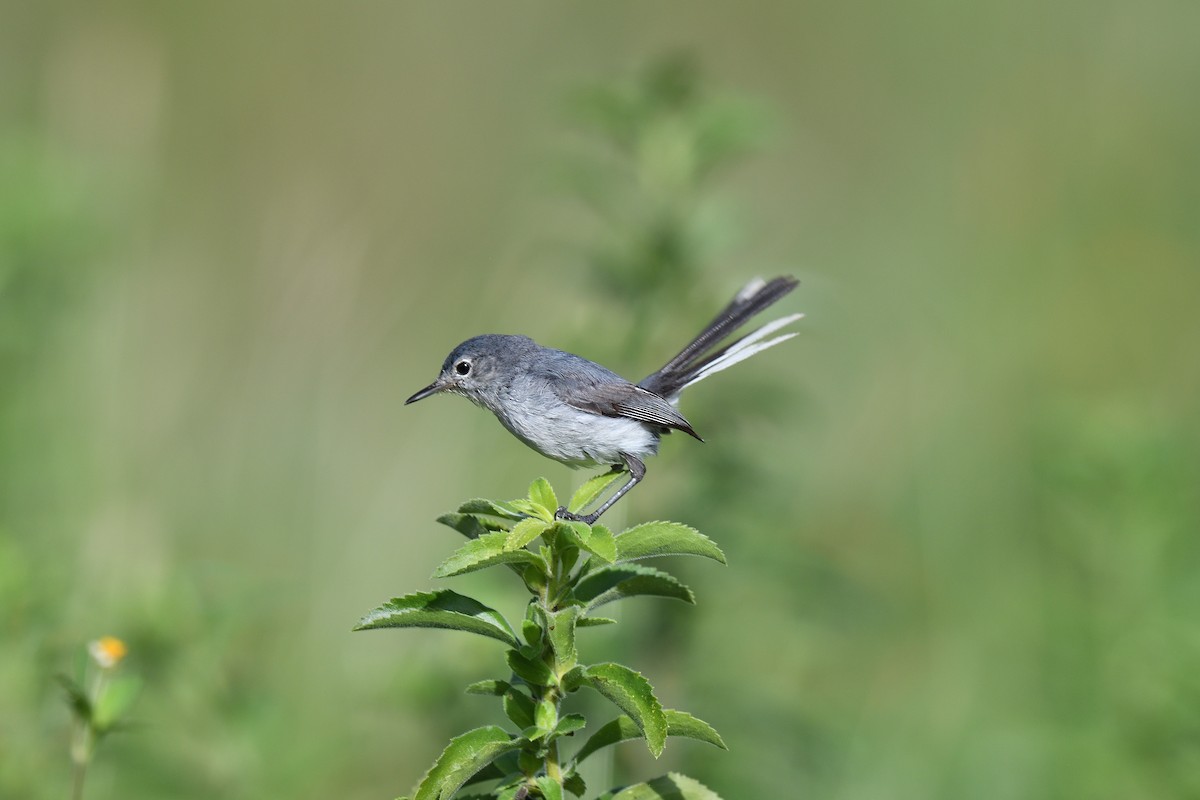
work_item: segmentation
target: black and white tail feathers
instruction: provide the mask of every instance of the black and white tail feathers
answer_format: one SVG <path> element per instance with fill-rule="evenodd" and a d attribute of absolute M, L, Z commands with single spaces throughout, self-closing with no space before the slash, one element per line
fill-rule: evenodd
<path fill-rule="evenodd" d="M 641 381 L 638 385 L 674 403 L 682 389 L 797 335 L 793 332 L 762 341 L 767 337 L 805 315 L 797 313 L 775 320 L 730 344 L 717 350 L 713 349 L 749 320 L 792 290 L 799 282 L 790 276 L 781 276 L 766 282 L 757 278 L 745 286 L 721 312 L 677 355 L 661 368 Z"/>

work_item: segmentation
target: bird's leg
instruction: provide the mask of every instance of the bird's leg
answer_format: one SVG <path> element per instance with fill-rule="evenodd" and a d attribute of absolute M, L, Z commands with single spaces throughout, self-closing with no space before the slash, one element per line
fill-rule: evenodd
<path fill-rule="evenodd" d="M 555 514 L 556 519 L 565 519 L 575 521 L 581 521 L 589 525 L 594 524 L 597 519 L 623 496 L 644 477 L 646 470 L 644 463 L 633 455 L 621 454 L 625 469 L 630 473 L 630 480 L 594 512 L 586 515 L 578 515 L 569 511 L 564 507 L 560 507 Z"/>

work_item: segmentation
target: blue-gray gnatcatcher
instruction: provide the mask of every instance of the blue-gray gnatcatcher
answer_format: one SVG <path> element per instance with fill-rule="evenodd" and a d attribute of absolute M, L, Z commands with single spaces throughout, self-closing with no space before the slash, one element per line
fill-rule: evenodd
<path fill-rule="evenodd" d="M 796 335 L 792 333 L 766 338 L 804 315 L 794 314 L 775 320 L 728 345 L 716 349 L 734 330 L 797 286 L 795 278 L 784 276 L 765 282 L 758 278 L 744 287 L 695 339 L 660 369 L 634 385 L 608 369 L 580 356 L 541 346 L 526 336 L 488 334 L 474 337 L 458 345 L 445 360 L 437 380 L 405 400 L 407 405 L 443 391 L 458 394 L 491 411 L 510 432 L 540 454 L 574 467 L 611 465 L 629 471 L 630 481 L 591 514 L 576 515 L 560 507 L 555 516 L 591 524 L 645 476 L 644 457 L 656 454 L 661 437 L 675 429 L 701 439 L 676 407 L 682 389 Z"/>

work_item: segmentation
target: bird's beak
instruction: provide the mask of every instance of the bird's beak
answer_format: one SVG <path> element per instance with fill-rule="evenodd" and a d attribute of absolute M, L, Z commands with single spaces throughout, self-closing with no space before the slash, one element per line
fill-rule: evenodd
<path fill-rule="evenodd" d="M 444 390 L 445 385 L 439 380 L 422 389 L 414 394 L 405 401 L 405 405 L 413 403 L 438 393 Z"/>

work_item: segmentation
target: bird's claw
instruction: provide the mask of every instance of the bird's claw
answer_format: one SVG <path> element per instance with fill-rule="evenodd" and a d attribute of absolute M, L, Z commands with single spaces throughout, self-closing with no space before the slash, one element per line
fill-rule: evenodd
<path fill-rule="evenodd" d="M 571 512 L 565 507 L 559 507 L 555 513 L 555 520 L 575 521 L 582 522 L 590 526 L 600 517 L 597 513 L 582 515 Z"/>

